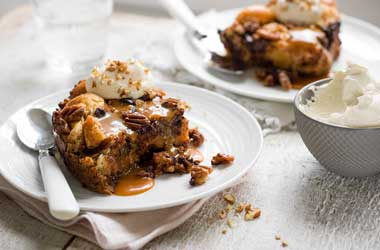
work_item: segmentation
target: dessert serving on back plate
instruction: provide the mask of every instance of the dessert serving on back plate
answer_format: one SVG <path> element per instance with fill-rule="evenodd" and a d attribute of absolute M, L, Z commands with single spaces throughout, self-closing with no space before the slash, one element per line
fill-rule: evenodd
<path fill-rule="evenodd" d="M 327 76 L 335 59 L 339 56 L 341 42 L 339 38 L 340 26 L 340 16 L 334 0 L 271 0 L 266 6 L 254 6 L 243 9 L 237 16 L 230 26 L 220 32 L 221 39 L 227 51 L 227 56 L 223 57 L 214 54 L 213 61 L 225 68 L 238 69 L 245 69 L 256 66 L 256 75 L 267 86 L 281 85 L 282 89 L 300 88 L 304 84 Z"/>

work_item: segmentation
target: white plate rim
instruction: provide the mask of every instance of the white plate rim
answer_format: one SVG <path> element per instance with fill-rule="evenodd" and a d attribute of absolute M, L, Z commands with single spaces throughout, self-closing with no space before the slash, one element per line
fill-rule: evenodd
<path fill-rule="evenodd" d="M 186 62 L 186 60 L 180 56 L 180 50 L 182 40 L 184 40 L 185 32 L 186 31 L 184 27 L 181 27 L 177 32 L 174 42 L 174 51 L 177 59 L 182 67 L 188 71 L 202 80 L 214 86 L 233 93 L 248 97 L 255 98 L 262 100 L 284 103 L 293 103 L 294 98 L 282 97 L 274 95 L 263 94 L 256 92 L 247 92 L 236 87 L 232 84 L 225 84 L 221 82 L 215 81 L 211 81 L 203 74 L 198 74 L 198 70 L 190 64 Z M 360 26 L 367 30 L 380 36 L 380 28 L 373 24 L 355 17 L 354 17 L 341 13 L 342 23 L 349 23 Z M 236 12 L 245 8 L 236 8 L 224 10 L 216 13 L 218 15 L 224 15 L 231 12 Z M 202 13 L 197 17 L 201 19 L 208 13 L 207 12 L 206 13 Z"/>
<path fill-rule="evenodd" d="M 148 211 L 172 207 L 185 204 L 194 201 L 211 196 L 231 186 L 254 166 L 261 153 L 263 145 L 263 134 L 260 126 L 256 119 L 248 110 L 238 103 L 220 94 L 198 87 L 176 82 L 165 81 L 165 84 L 171 85 L 203 92 L 208 95 L 212 95 L 222 99 L 226 102 L 239 108 L 241 112 L 251 120 L 256 128 L 259 140 L 258 142 L 258 150 L 256 154 L 247 165 L 247 167 L 243 169 L 232 178 L 221 184 L 214 187 L 207 191 L 198 193 L 175 201 L 163 204 L 147 206 L 136 209 L 126 208 L 128 209 L 118 208 L 103 208 L 97 209 L 90 206 L 86 206 L 80 205 L 80 209 L 84 211 L 103 212 L 114 213 L 133 212 Z M 26 189 L 25 189 L 12 179 L 11 177 L 4 173 L 3 167 L 3 163 L 0 162 L 0 175 L 9 183 L 18 190 L 29 196 L 42 201 L 47 202 L 45 194 L 37 194 Z M 16 115 L 34 106 L 38 103 L 53 97 L 53 96 L 69 92 L 70 88 L 65 90 L 58 91 L 42 98 L 40 98 L 30 103 L 19 109 L 4 122 L 0 125 L 0 130 L 4 128 Z"/>

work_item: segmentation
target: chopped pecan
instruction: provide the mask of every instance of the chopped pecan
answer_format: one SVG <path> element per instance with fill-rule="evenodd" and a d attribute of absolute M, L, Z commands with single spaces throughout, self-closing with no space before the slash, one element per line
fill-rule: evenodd
<path fill-rule="evenodd" d="M 74 98 L 74 97 L 78 96 L 87 92 L 86 87 L 86 80 L 82 80 L 78 82 L 70 92 L 70 98 Z"/>
<path fill-rule="evenodd" d="M 264 79 L 264 85 L 267 86 L 274 86 L 275 84 L 274 78 L 273 75 L 268 74 Z"/>
<path fill-rule="evenodd" d="M 241 203 L 235 208 L 235 212 L 238 213 L 239 213 L 243 212 L 245 208 L 245 204 L 243 203 Z"/>
<path fill-rule="evenodd" d="M 57 113 L 56 112 L 58 111 L 56 111 L 53 116 L 53 121 L 55 132 L 61 135 L 62 134 L 68 134 L 70 133 L 70 129 L 67 122 Z"/>
<path fill-rule="evenodd" d="M 164 108 L 173 109 L 177 108 L 179 103 L 179 100 L 174 98 L 166 98 L 168 99 L 164 99 L 161 104 Z"/>
<path fill-rule="evenodd" d="M 69 101 L 66 105 L 66 107 L 80 104 L 81 105 L 85 108 L 85 114 L 88 115 L 93 115 L 97 107 L 104 107 L 104 99 L 101 97 L 95 94 L 91 93 L 86 93 L 78 96 L 77 96 Z"/>
<path fill-rule="evenodd" d="M 194 164 L 198 164 L 200 162 L 195 162 L 190 159 L 187 157 L 183 155 L 178 155 L 176 159 L 177 163 L 176 166 L 177 172 L 186 173 L 190 172 Z"/>
<path fill-rule="evenodd" d="M 216 154 L 218 155 L 213 156 L 212 161 L 211 159 L 211 164 L 214 165 L 218 165 L 225 164 L 229 165 L 230 164 L 234 161 L 234 156 L 220 153 Z"/>
<path fill-rule="evenodd" d="M 190 185 L 194 186 L 197 185 L 201 185 L 205 183 L 207 179 L 209 174 L 213 172 L 212 168 L 211 168 L 207 166 L 194 165 L 191 170 L 191 174 Z"/>
<path fill-rule="evenodd" d="M 68 103 L 70 99 L 66 98 L 64 100 L 58 104 L 59 108 L 63 109 L 67 103 Z"/>
<path fill-rule="evenodd" d="M 141 177 L 152 178 L 156 177 L 155 176 L 154 172 L 149 171 L 142 169 L 138 171 L 137 175 Z"/>
<path fill-rule="evenodd" d="M 197 147 L 201 146 L 204 142 L 204 136 L 200 133 L 198 129 L 194 128 L 189 130 L 190 141 L 193 146 Z"/>
<path fill-rule="evenodd" d="M 232 204 L 234 204 L 236 200 L 235 196 L 229 193 L 227 193 L 223 195 L 224 200 L 230 204 L 234 205 Z"/>
<path fill-rule="evenodd" d="M 261 213 L 261 210 L 259 208 L 255 208 L 255 209 L 247 211 L 246 212 L 245 217 L 244 217 L 246 221 L 254 220 L 255 219 L 259 217 L 260 217 Z"/>
<path fill-rule="evenodd" d="M 67 106 L 63 109 L 61 113 L 63 118 L 68 122 L 75 122 L 81 120 L 84 114 L 85 110 L 84 106 L 79 104 L 74 104 L 76 105 Z"/>
<path fill-rule="evenodd" d="M 123 112 L 122 115 L 123 118 L 125 123 L 130 129 L 135 130 L 142 128 L 142 127 L 150 125 L 150 120 L 143 114 L 135 112 L 131 113 L 132 112 Z"/>
<path fill-rule="evenodd" d="M 288 75 L 285 71 L 281 70 L 279 71 L 278 72 L 278 80 L 281 86 L 284 90 L 290 90 L 292 87 L 291 81 Z"/>
<path fill-rule="evenodd" d="M 156 172 L 162 172 L 171 173 L 175 172 L 175 161 L 174 157 L 167 152 L 163 151 L 164 152 L 158 152 L 153 154 L 153 163 L 156 168 Z"/>

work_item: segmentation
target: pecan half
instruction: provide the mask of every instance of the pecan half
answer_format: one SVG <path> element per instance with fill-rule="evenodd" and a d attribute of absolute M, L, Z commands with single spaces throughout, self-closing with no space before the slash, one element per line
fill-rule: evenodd
<path fill-rule="evenodd" d="M 84 112 L 85 110 L 83 105 L 77 104 L 75 105 L 67 106 L 63 109 L 61 114 L 62 114 L 63 119 L 70 123 L 71 122 L 75 122 L 81 120 L 82 116 L 83 118 Z"/>
<path fill-rule="evenodd" d="M 174 98 L 166 98 L 168 99 L 164 99 L 161 104 L 164 108 L 173 109 L 177 108 L 179 103 L 179 100 Z"/>
<path fill-rule="evenodd" d="M 213 165 L 230 164 L 234 161 L 234 156 L 220 153 L 219 153 L 213 157 L 211 161 L 212 166 Z"/>
<path fill-rule="evenodd" d="M 191 174 L 190 185 L 194 186 L 197 185 L 201 185 L 205 183 L 207 179 L 209 174 L 212 173 L 213 169 L 207 166 L 203 166 L 199 165 L 199 166 L 196 165 L 192 167 Z"/>
<path fill-rule="evenodd" d="M 142 128 L 142 127 L 150 125 L 150 120 L 143 114 L 135 112 L 132 113 L 128 112 L 123 112 L 122 115 L 124 122 L 130 129 L 135 130 Z"/>
<path fill-rule="evenodd" d="M 197 147 L 201 146 L 204 142 L 204 136 L 200 133 L 198 129 L 194 128 L 195 129 L 190 129 L 189 132 L 190 141 L 193 146 Z"/>
<path fill-rule="evenodd" d="M 70 133 L 70 129 L 67 123 L 60 115 L 56 110 L 53 115 L 53 121 L 55 132 L 61 135 L 62 134 L 68 134 Z"/>

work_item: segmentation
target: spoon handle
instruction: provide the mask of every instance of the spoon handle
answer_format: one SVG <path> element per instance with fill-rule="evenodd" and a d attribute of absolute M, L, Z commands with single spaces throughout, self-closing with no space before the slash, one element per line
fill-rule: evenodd
<path fill-rule="evenodd" d="M 55 158 L 49 154 L 47 150 L 41 150 L 39 153 L 39 164 L 49 207 L 50 213 L 56 218 L 62 220 L 68 220 L 73 218 L 79 214 L 79 206 Z"/>

